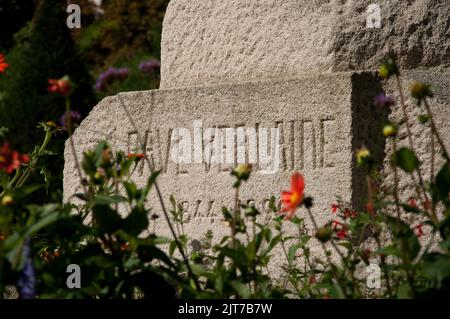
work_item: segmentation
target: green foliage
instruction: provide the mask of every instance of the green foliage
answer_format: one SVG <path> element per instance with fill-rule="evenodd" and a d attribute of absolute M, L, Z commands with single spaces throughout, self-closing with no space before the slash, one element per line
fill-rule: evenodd
<path fill-rule="evenodd" d="M 61 97 L 47 94 L 48 78 L 60 78 L 67 74 L 77 85 L 72 95 L 72 103 L 80 112 L 85 113 L 89 111 L 95 101 L 92 92 L 92 81 L 72 39 L 70 32 L 66 25 L 65 7 L 60 1 L 52 0 L 41 1 L 33 19 L 28 42 L 22 46 L 17 60 L 12 67 L 13 71 L 10 75 L 10 88 L 5 103 L 5 107 L 2 111 L 1 123 L 11 129 L 15 137 L 13 142 L 21 147 L 30 148 L 40 140 L 36 135 L 35 122 L 52 120 L 57 122 L 64 111 L 64 103 Z"/>
<path fill-rule="evenodd" d="M 140 161 L 149 161 L 145 154 L 126 155 L 121 151 L 114 152 L 106 141 L 85 152 L 77 168 L 82 190 L 71 198 L 73 204 L 35 203 L 32 196 L 46 186 L 48 179 L 43 173 L 44 183 L 34 185 L 29 178 L 45 169 L 43 162 L 51 154 L 46 150 L 51 137 L 59 131 L 52 123 L 41 124 L 45 133 L 44 143 L 30 152 L 30 158 L 10 172 L 5 149 L 0 169 L 0 293 L 4 293 L 7 286 L 19 289 L 20 297 L 59 298 L 370 298 L 430 298 L 448 295 L 450 287 L 450 163 L 443 148 L 444 162 L 436 174 L 432 173 L 429 181 L 422 180 L 419 160 L 414 151 L 413 139 L 410 135 L 410 146 L 397 149 L 398 135 L 387 135 L 395 151 L 391 162 L 395 180 L 380 187 L 379 173 L 371 161 L 370 150 L 363 148 L 357 151 L 356 160 L 366 175 L 368 197 L 366 207 L 356 207 L 339 199 L 332 207 L 332 220 L 319 225 L 312 211 L 313 199 L 302 193 L 295 196 L 304 200 L 291 209 L 303 210 L 298 216 L 280 215 L 280 207 L 273 196 L 268 203 L 269 212 L 263 214 L 251 204 L 243 204 L 239 195 L 251 177 L 251 165 L 238 165 L 231 173 L 235 180 L 229 187 L 234 193 L 234 207 L 222 207 L 223 224 L 229 228 L 230 234 L 215 239 L 211 230 L 200 240 L 192 239 L 185 232 L 186 214 L 175 196 L 170 196 L 171 209 L 153 210 L 147 202 L 157 188 L 159 172 L 153 172 L 141 187 L 131 179 Z M 67 268 L 69 264 L 78 264 L 83 271 L 81 289 L 69 289 L 66 284 Z M 402 174 L 413 180 L 412 190 L 417 192 L 417 198 L 405 199 L 399 188 L 399 168 L 408 174 Z M 369 278 L 365 271 L 374 265 L 380 268 L 380 288 L 368 286 Z M 172 238 L 157 236 L 158 222 L 167 222 L 172 233 Z M 440 141 L 440 136 L 434 126 L 432 113 L 428 111 L 429 121 L 420 122 Z M 407 121 L 394 123 L 401 131 Z M 275 263 L 278 271 L 275 277 L 271 272 Z M 28 283 L 28 291 L 23 288 L 23 282 Z M 292 188 L 291 194 L 302 191 Z M 422 104 L 428 105 L 426 95 Z M 432 249 L 433 242 L 439 249 Z M 400 76 L 397 71 L 390 75 Z"/>
<path fill-rule="evenodd" d="M 95 103 L 95 97 L 92 90 L 93 83 L 91 78 L 66 25 L 65 4 L 55 0 L 42 0 L 39 4 L 34 16 L 33 21 L 28 30 L 27 40 L 14 49 L 13 59 L 9 62 L 11 67 L 7 76 L 2 80 L 5 84 L 7 94 L 4 99 L 0 109 L 0 124 L 9 128 L 12 138 L 11 144 L 22 149 L 31 149 L 42 137 L 35 123 L 51 120 L 57 123 L 61 115 L 65 112 L 64 99 L 56 95 L 49 95 L 47 91 L 48 80 L 52 78 L 60 78 L 66 74 L 77 84 L 71 97 L 72 105 L 83 114 L 87 114 Z M 62 156 L 64 137 L 62 136 L 52 144 L 51 149 L 60 155 L 49 159 L 49 168 L 53 175 L 52 187 L 60 188 L 63 161 Z"/>
<path fill-rule="evenodd" d="M 163 18 L 169 0 L 155 0 L 151 1 L 131 0 L 113 0 L 103 3 L 105 14 L 93 23 L 89 23 L 79 33 L 79 40 L 84 52 L 88 57 L 90 62 L 95 68 L 95 73 L 98 73 L 110 66 L 115 65 L 127 60 L 137 52 L 142 51 L 149 55 L 159 57 Z M 84 7 L 90 7 L 87 3 Z"/>
<path fill-rule="evenodd" d="M 406 172 L 408 173 L 412 173 L 413 172 L 419 167 L 420 163 L 413 151 L 407 148 L 402 148 L 394 154 L 392 160 L 393 164 L 398 166 Z"/>

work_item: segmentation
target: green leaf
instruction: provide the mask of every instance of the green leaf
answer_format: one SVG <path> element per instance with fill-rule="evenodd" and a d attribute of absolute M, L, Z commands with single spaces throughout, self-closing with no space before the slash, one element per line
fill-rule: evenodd
<path fill-rule="evenodd" d="M 142 192 L 141 197 L 139 201 L 139 203 L 143 205 L 151 189 L 160 173 L 160 171 L 157 171 L 153 173 L 148 180 Z"/>
<path fill-rule="evenodd" d="M 30 195 L 35 192 L 42 188 L 44 186 L 40 185 L 28 185 L 30 186 L 26 186 L 20 189 L 22 190 L 23 195 Z"/>
<path fill-rule="evenodd" d="M 114 195 L 109 196 L 105 195 L 98 195 L 93 199 L 93 203 L 97 205 L 106 205 L 122 203 L 127 201 L 127 198 L 123 197 L 124 196 Z"/>
<path fill-rule="evenodd" d="M 137 193 L 137 188 L 135 183 L 133 182 L 123 182 L 124 187 L 126 191 L 129 201 L 130 202 L 134 199 L 136 199 Z"/>
<path fill-rule="evenodd" d="M 399 252 L 402 256 L 407 258 L 411 263 L 419 252 L 421 247 L 418 239 L 416 235 L 409 225 L 392 217 L 386 217 L 388 223 L 392 231 L 393 236 L 393 240 Z"/>
<path fill-rule="evenodd" d="M 223 294 L 224 280 L 222 272 L 218 272 L 220 273 L 216 276 L 214 284 L 214 288 L 219 294 Z"/>
<path fill-rule="evenodd" d="M 269 208 L 273 211 L 271 212 L 275 212 L 275 214 L 278 210 L 278 207 L 277 209 L 275 202 L 275 198 L 276 197 L 272 196 L 269 201 Z"/>
<path fill-rule="evenodd" d="M 445 163 L 436 176 L 436 185 L 441 199 L 447 199 L 450 191 L 450 163 Z"/>
<path fill-rule="evenodd" d="M 247 299 L 251 297 L 251 292 L 248 286 L 238 281 L 234 280 L 229 283 L 238 294 L 241 298 Z"/>
<path fill-rule="evenodd" d="M 50 185 L 51 171 L 47 169 L 44 167 L 42 167 L 40 171 L 40 174 L 43 175 L 44 179 L 44 183 L 46 190 L 46 191 L 48 195 L 48 190 Z"/>
<path fill-rule="evenodd" d="M 21 232 L 16 232 L 11 236 L 6 239 L 4 243 L 4 247 L 6 251 L 6 257 L 13 266 L 18 264 L 21 257 L 21 253 L 24 242 L 27 237 L 32 237 L 37 233 L 44 228 L 57 221 L 60 216 L 59 212 L 55 211 L 58 206 L 51 204 L 53 205 L 47 205 L 42 208 L 41 215 L 42 218 L 35 223 L 25 229 Z"/>
<path fill-rule="evenodd" d="M 208 273 L 207 269 L 203 266 L 199 264 L 192 263 L 190 266 L 193 273 L 197 276 L 202 276 L 207 274 Z"/>
<path fill-rule="evenodd" d="M 149 225 L 149 222 L 147 217 L 147 213 L 145 210 L 135 207 L 132 211 L 123 222 L 123 226 L 122 229 L 127 233 L 133 236 L 137 236 L 143 231 L 147 229 Z"/>
<path fill-rule="evenodd" d="M 293 260 L 294 261 L 297 250 L 302 246 L 299 244 L 294 244 L 289 248 L 288 257 L 288 261 L 289 265 L 292 265 Z"/>
<path fill-rule="evenodd" d="M 120 229 L 121 225 L 122 219 L 118 213 L 110 208 L 109 205 L 97 205 L 93 207 L 94 218 L 96 225 L 102 232 L 107 233 L 112 233 Z"/>
<path fill-rule="evenodd" d="M 397 298 L 400 299 L 410 299 L 412 295 L 412 293 L 410 287 L 408 283 L 402 283 L 399 287 L 397 291 Z"/>
<path fill-rule="evenodd" d="M 400 256 L 400 252 L 398 250 L 396 246 L 390 245 L 389 246 L 383 247 L 377 250 L 376 253 L 379 254 L 383 254 L 386 256 L 392 256 L 390 255 L 396 256 Z"/>
<path fill-rule="evenodd" d="M 175 241 L 172 241 L 169 246 L 169 255 L 172 256 L 173 256 L 174 252 L 176 248 L 176 246 L 177 246 Z"/>
<path fill-rule="evenodd" d="M 262 256 L 268 255 L 273 249 L 281 240 L 281 235 L 277 235 L 271 240 L 269 246 L 265 249 L 261 255 Z"/>
<path fill-rule="evenodd" d="M 145 245 L 146 246 L 139 246 L 138 249 L 138 255 L 141 260 L 145 262 L 150 262 L 154 260 L 155 259 L 159 260 L 163 262 L 167 265 L 171 267 L 175 267 L 173 263 L 169 257 L 162 250 L 157 247 L 153 246 L 149 246 Z"/>
<path fill-rule="evenodd" d="M 420 209 L 418 207 L 414 207 L 408 204 L 402 203 L 400 205 L 404 210 L 409 213 L 419 214 L 423 214 L 424 212 Z"/>
<path fill-rule="evenodd" d="M 147 237 L 148 238 L 142 239 L 138 239 L 137 243 L 141 245 L 155 245 L 168 244 L 172 241 L 170 238 L 162 236 L 157 236 L 154 234 L 152 234 Z"/>
<path fill-rule="evenodd" d="M 426 276 L 437 284 L 438 288 L 440 288 L 442 283 L 445 279 L 450 278 L 450 257 L 436 253 L 432 253 L 424 257 L 423 271 Z"/>
<path fill-rule="evenodd" d="M 418 159 L 413 151 L 407 148 L 402 148 L 396 152 L 393 156 L 392 160 L 393 164 L 399 167 L 406 172 L 411 173 L 419 167 L 420 163 Z"/>

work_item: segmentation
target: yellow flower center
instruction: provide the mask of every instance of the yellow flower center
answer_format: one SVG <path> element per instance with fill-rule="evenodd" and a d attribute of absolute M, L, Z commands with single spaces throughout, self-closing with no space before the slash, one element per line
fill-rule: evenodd
<path fill-rule="evenodd" d="M 300 197 L 298 193 L 297 192 L 293 192 L 291 196 L 291 204 L 295 204 L 299 201 Z"/>
<path fill-rule="evenodd" d="M 5 162 L 5 158 L 2 156 L 0 156 L 0 163 L 1 163 Z"/>

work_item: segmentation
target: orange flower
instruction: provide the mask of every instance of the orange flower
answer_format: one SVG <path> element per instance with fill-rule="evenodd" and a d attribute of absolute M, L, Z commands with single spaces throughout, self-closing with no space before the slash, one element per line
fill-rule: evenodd
<path fill-rule="evenodd" d="M 49 85 L 47 89 L 50 93 L 60 94 L 64 96 L 68 96 L 70 94 L 71 88 L 70 82 L 68 77 L 66 75 L 65 77 L 58 79 L 49 79 L 48 81 Z"/>
<path fill-rule="evenodd" d="M 302 175 L 298 173 L 294 173 L 291 178 L 291 190 L 282 192 L 281 197 L 283 206 L 284 206 L 280 212 L 280 214 L 285 216 L 286 219 L 291 219 L 294 215 L 297 208 L 302 202 L 304 198 L 304 190 L 305 186 L 304 179 Z"/>
<path fill-rule="evenodd" d="M 3 73 L 9 66 L 10 65 L 6 63 L 5 58 L 3 54 L 0 54 L 0 73 Z"/>
<path fill-rule="evenodd" d="M 6 141 L 0 149 L 0 169 L 4 169 L 7 174 L 11 174 L 15 169 L 19 168 L 22 163 L 25 163 L 29 161 L 29 156 L 24 154 L 20 154 L 19 152 L 11 150 L 9 145 Z"/>

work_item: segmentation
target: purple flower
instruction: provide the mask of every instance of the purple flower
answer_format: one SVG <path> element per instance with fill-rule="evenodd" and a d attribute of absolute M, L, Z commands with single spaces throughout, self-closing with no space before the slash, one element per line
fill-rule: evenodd
<path fill-rule="evenodd" d="M 129 73 L 129 69 L 127 68 L 120 68 L 116 70 L 117 77 L 121 79 L 122 80 L 124 80 L 127 76 L 128 78 Z"/>
<path fill-rule="evenodd" d="M 152 60 L 145 61 L 140 63 L 139 68 L 140 71 L 144 73 L 152 73 L 160 69 L 161 65 L 160 61 L 159 61 L 155 59 L 150 59 Z"/>
<path fill-rule="evenodd" d="M 69 112 L 65 112 L 60 118 L 60 124 L 64 131 L 69 131 L 69 118 L 70 120 L 71 128 L 75 125 L 73 124 L 77 124 L 80 122 L 81 118 L 81 114 L 77 111 L 67 111 Z"/>
<path fill-rule="evenodd" d="M 395 105 L 395 101 L 394 101 L 393 97 L 385 95 L 386 94 L 382 93 L 380 94 L 374 98 L 374 102 L 375 106 L 382 107 L 389 107 Z"/>
<path fill-rule="evenodd" d="M 100 75 L 98 78 L 94 87 L 97 92 L 101 92 L 106 90 L 108 86 L 112 84 L 114 81 L 119 80 L 123 81 L 124 79 L 128 77 L 129 73 L 129 69 L 125 67 L 123 68 L 117 68 L 111 67 L 102 73 Z"/>
<path fill-rule="evenodd" d="M 17 285 L 19 288 L 21 298 L 26 299 L 34 299 L 36 295 L 36 281 L 35 270 L 33 266 L 31 255 L 30 241 L 28 237 L 23 248 L 22 255 L 25 260 L 25 264 L 21 274 L 18 280 Z"/>

